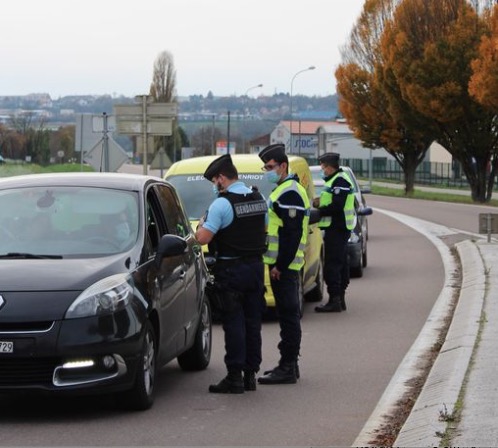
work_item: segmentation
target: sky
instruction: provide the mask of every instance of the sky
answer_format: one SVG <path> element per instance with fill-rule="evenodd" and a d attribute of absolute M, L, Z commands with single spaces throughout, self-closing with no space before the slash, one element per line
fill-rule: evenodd
<path fill-rule="evenodd" d="M 167 51 L 173 56 L 178 96 L 207 95 L 210 91 L 216 96 L 247 95 L 252 97 L 290 92 L 294 95 L 325 96 L 336 93 L 335 70 L 341 62 L 340 48 L 347 43 L 350 32 L 361 12 L 364 0 L 150 0 L 2 0 L 0 19 L 0 96 L 48 93 L 54 99 L 69 95 L 106 95 L 131 97 L 148 93 L 152 77 L 154 61 L 161 52 Z M 315 70 L 306 70 L 313 65 Z"/>

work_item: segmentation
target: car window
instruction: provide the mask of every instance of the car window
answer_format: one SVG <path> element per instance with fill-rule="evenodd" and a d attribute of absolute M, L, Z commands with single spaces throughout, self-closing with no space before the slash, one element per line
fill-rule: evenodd
<path fill-rule="evenodd" d="M 43 255 L 82 256 L 116 253 L 129 249 L 137 239 L 139 222 L 138 201 L 135 193 L 126 191 L 88 187 L 59 187 L 41 188 L 37 187 L 0 190 L 0 254 L 15 252 Z"/>
<path fill-rule="evenodd" d="M 164 185 L 160 185 L 155 187 L 156 189 L 161 201 L 161 206 L 165 215 L 168 233 L 184 237 L 188 235 L 190 229 L 190 225 L 184 214 L 182 205 L 178 198 L 174 193 L 172 189 Z"/>

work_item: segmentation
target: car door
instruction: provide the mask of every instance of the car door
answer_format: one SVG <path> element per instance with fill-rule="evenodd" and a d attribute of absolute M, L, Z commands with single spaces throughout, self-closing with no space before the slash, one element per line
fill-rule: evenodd
<path fill-rule="evenodd" d="M 182 344 L 184 337 L 183 322 L 185 310 L 185 278 L 187 274 L 187 269 L 184 255 L 161 258 L 154 280 L 154 286 L 157 292 L 158 308 L 160 323 L 160 341 L 163 348 L 162 352 L 166 352 L 168 358 L 174 357 L 178 352 Z M 164 235 L 173 233 L 167 224 L 163 206 L 163 199 L 160 193 L 160 189 L 157 184 L 148 190 L 147 194 L 146 207 L 147 238 L 152 248 L 151 252 L 155 255 L 160 238 Z"/>
<path fill-rule="evenodd" d="M 157 185 L 156 189 L 161 200 L 161 207 L 166 220 L 166 224 L 169 232 L 185 239 L 187 243 L 187 250 L 184 254 L 182 259 L 183 271 L 184 303 L 181 321 L 185 336 L 181 341 L 182 348 L 187 342 L 189 334 L 195 332 L 196 324 L 199 313 L 203 287 L 203 280 L 201 268 L 202 256 L 202 247 L 194 237 L 190 224 L 187 218 L 180 200 L 173 187 L 166 185 Z"/>

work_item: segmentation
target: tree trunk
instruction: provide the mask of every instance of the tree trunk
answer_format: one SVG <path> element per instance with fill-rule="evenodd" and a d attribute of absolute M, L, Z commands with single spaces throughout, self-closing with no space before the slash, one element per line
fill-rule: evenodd
<path fill-rule="evenodd" d="M 415 177 L 415 173 L 417 166 L 418 165 L 406 164 L 403 167 L 404 176 L 405 180 L 405 195 L 407 196 L 412 195 L 414 191 Z"/>

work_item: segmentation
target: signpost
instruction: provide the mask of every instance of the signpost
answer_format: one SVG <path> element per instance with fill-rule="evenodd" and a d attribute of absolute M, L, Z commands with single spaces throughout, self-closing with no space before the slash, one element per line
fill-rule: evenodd
<path fill-rule="evenodd" d="M 486 213 L 479 213 L 479 233 L 488 235 L 487 239 L 488 243 L 491 241 L 491 234 L 498 234 L 498 214 Z"/>
<path fill-rule="evenodd" d="M 114 114 L 116 117 L 116 126 L 118 134 L 137 135 L 141 135 L 143 144 L 143 166 L 144 174 L 147 174 L 148 167 L 147 156 L 147 139 L 148 135 L 172 135 L 173 127 L 173 121 L 177 114 L 177 103 L 148 103 L 149 95 L 142 95 L 135 98 L 142 104 L 122 105 L 114 105 Z"/>

